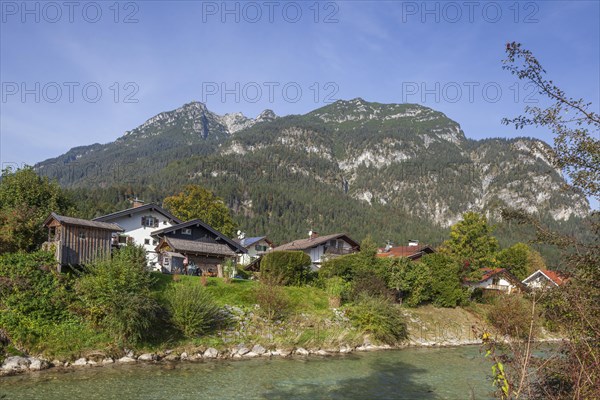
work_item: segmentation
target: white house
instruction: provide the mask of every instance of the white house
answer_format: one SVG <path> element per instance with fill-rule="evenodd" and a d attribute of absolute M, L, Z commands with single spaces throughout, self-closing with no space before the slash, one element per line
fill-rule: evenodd
<path fill-rule="evenodd" d="M 272 251 L 291 251 L 295 250 L 302 251 L 309 255 L 313 264 L 313 270 L 318 270 L 322 262 L 329 257 L 334 257 L 338 255 L 355 253 L 360 250 L 360 245 L 355 241 L 345 234 L 339 233 L 323 236 L 319 236 L 316 232 L 310 231 L 308 239 L 299 239 L 277 247 Z"/>
<path fill-rule="evenodd" d="M 247 250 L 247 254 L 241 254 L 238 259 L 238 263 L 241 265 L 247 265 L 265 253 L 273 249 L 273 244 L 266 236 L 250 237 L 245 237 L 242 233 L 238 238 L 233 240 L 243 246 Z"/>
<path fill-rule="evenodd" d="M 158 254 L 156 251 L 156 247 L 159 243 L 158 239 L 152 237 L 152 232 L 156 230 L 163 229 L 183 222 L 161 207 L 155 204 L 145 204 L 135 200 L 132 208 L 95 218 L 94 221 L 116 223 L 125 230 L 119 235 L 118 240 L 120 245 L 132 244 L 141 245 L 145 248 L 147 255 L 148 263 L 148 267 L 159 271 L 158 258 Z"/>
<path fill-rule="evenodd" d="M 526 288 L 518 279 L 504 268 L 482 268 L 481 270 L 482 276 L 480 280 L 468 280 L 464 282 L 464 285 L 471 288 L 478 288 L 486 290 L 503 292 L 506 293 L 510 293 L 522 291 Z"/>
<path fill-rule="evenodd" d="M 540 289 L 552 287 L 556 287 L 560 286 L 566 282 L 567 278 L 561 273 L 557 271 L 545 270 L 538 270 L 523 280 L 523 284 L 527 285 L 530 289 Z"/>

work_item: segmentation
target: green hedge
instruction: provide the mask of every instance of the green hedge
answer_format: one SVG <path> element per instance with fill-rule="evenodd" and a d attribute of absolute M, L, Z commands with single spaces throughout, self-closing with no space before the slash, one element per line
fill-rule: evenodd
<path fill-rule="evenodd" d="M 305 253 L 301 251 L 277 251 L 266 254 L 262 257 L 260 270 L 261 274 L 261 279 L 270 280 L 274 280 L 278 283 L 285 285 L 300 285 L 304 284 L 308 281 L 310 274 L 310 267 L 312 262 L 309 256 Z"/>

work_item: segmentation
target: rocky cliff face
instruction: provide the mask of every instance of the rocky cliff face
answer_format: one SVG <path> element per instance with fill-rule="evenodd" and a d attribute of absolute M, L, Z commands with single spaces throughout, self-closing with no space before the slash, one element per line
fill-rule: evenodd
<path fill-rule="evenodd" d="M 132 183 L 152 184 L 162 188 L 165 196 L 186 183 L 200 183 L 215 189 L 244 219 L 267 215 L 261 225 L 277 222 L 267 218 L 288 218 L 273 211 L 303 203 L 301 214 L 321 200 L 316 219 L 333 226 L 339 225 L 333 212 L 326 206 L 352 208 L 354 213 L 404 215 L 442 227 L 452 225 L 467 210 L 484 212 L 493 217 L 505 206 L 515 206 L 558 220 L 585 216 L 590 211 L 587 199 L 580 193 L 564 189 L 565 182 L 560 172 L 551 167 L 548 144 L 535 139 L 521 138 L 512 140 L 496 139 L 473 141 L 466 138 L 459 124 L 437 111 L 415 104 L 383 104 L 354 99 L 336 102 L 303 115 L 278 117 L 268 109 L 252 120 L 240 113 L 217 115 L 198 102 L 189 103 L 175 110 L 161 113 L 111 143 L 74 148 L 60 157 L 42 162 L 36 166 L 40 172 L 59 179 L 66 186 L 85 187 L 117 185 L 122 177 L 105 174 L 108 165 L 122 165 Z M 282 190 L 282 197 L 265 200 L 261 187 Z M 298 218 L 290 216 L 286 223 Z"/>

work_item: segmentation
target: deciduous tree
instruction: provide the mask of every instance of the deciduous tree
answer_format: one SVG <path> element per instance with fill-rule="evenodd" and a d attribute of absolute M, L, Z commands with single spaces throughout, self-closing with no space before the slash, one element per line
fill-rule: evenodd
<path fill-rule="evenodd" d="M 236 226 L 234 222 L 229 209 L 221 198 L 217 197 L 214 193 L 197 185 L 187 185 L 183 191 L 175 195 L 165 198 L 163 203 L 164 207 L 180 219 L 186 221 L 194 219 L 201 219 L 209 225 L 227 236 L 233 236 L 235 232 Z"/>

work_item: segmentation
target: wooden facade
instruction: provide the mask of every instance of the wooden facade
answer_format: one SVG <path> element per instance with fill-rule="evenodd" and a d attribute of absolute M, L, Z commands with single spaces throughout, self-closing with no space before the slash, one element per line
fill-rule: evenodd
<path fill-rule="evenodd" d="M 236 254 L 227 245 L 210 242 L 196 241 L 167 237 L 162 239 L 160 243 L 157 247 L 162 273 L 169 273 L 217 276 L 222 277 L 223 271 L 223 264 L 229 260 L 235 260 Z"/>
<path fill-rule="evenodd" d="M 96 222 L 81 219 L 62 216 L 52 213 L 48 218 L 44 224 L 49 230 L 48 241 L 44 243 L 43 248 L 54 251 L 56 260 L 59 266 L 74 265 L 82 265 L 91 262 L 97 258 L 109 255 L 113 241 L 113 233 L 121 232 L 122 228 L 115 224 Z"/>

